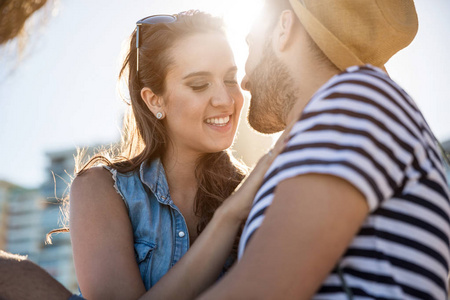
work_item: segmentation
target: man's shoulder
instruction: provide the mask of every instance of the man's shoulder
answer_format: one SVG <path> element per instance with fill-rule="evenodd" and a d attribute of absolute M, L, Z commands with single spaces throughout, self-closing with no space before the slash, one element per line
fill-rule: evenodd
<path fill-rule="evenodd" d="M 391 106 L 402 107 L 409 107 L 413 110 L 417 110 L 410 96 L 381 69 L 368 65 L 362 66 L 354 66 L 333 77 L 319 89 L 305 108 L 304 112 L 321 110 L 333 107 L 335 110 L 340 109 L 354 111 L 358 105 L 374 106 L 382 110 L 390 110 Z"/>
<path fill-rule="evenodd" d="M 371 87 L 378 89 L 385 89 L 389 88 L 394 89 L 401 89 L 389 76 L 386 72 L 376 67 L 369 65 L 364 65 L 360 66 L 353 66 L 346 69 L 346 70 L 330 79 L 324 86 L 323 89 L 330 89 L 339 85 L 341 87 L 344 85 L 349 88 L 362 87 L 370 88 Z"/>

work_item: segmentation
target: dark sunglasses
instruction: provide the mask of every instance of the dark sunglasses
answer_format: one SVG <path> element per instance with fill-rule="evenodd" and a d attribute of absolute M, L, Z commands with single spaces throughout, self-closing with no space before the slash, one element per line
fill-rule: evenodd
<path fill-rule="evenodd" d="M 139 52 L 140 42 L 139 38 L 140 26 L 147 24 L 151 25 L 153 24 L 168 23 L 172 23 L 178 20 L 176 15 L 153 15 L 148 17 L 147 17 L 140 20 L 136 22 L 136 37 L 137 59 L 137 73 L 138 75 L 139 67 Z"/>

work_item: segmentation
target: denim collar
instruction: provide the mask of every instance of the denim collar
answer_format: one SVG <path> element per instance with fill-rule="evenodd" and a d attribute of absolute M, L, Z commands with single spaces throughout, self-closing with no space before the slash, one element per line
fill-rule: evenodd
<path fill-rule="evenodd" d="M 169 189 L 166 176 L 163 165 L 158 157 L 157 159 L 152 160 L 150 164 L 145 160 L 140 166 L 140 178 L 143 183 L 150 189 L 160 203 L 169 205 L 173 203 L 169 193 Z"/>

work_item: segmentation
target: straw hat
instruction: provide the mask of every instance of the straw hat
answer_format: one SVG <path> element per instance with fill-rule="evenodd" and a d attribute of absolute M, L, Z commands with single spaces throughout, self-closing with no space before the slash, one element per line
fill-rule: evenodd
<path fill-rule="evenodd" d="M 413 0 L 289 0 L 297 16 L 306 30 L 318 46 L 324 53 L 339 69 L 344 70 L 348 67 L 355 65 L 370 64 L 384 69 L 384 64 L 397 52 L 411 43 L 418 31 L 418 21 Z"/>

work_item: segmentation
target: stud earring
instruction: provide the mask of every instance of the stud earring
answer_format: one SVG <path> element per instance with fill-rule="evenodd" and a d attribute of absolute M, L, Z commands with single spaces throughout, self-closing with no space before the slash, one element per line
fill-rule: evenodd
<path fill-rule="evenodd" d="M 163 113 L 162 112 L 158 112 L 156 115 L 157 120 L 158 119 L 162 119 L 163 117 Z"/>

